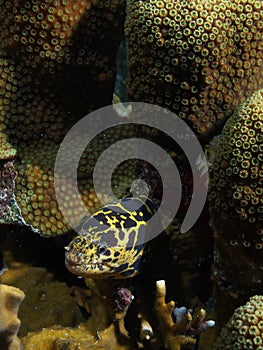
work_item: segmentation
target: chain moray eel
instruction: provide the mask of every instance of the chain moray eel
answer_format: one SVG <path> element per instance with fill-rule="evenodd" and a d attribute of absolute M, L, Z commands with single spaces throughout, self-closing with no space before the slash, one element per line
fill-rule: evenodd
<path fill-rule="evenodd" d="M 150 242 L 149 244 L 151 230 L 149 220 L 153 217 L 158 208 L 155 202 L 148 198 L 141 196 L 138 198 L 134 197 L 128 198 L 124 198 L 113 202 L 101 208 L 91 216 L 84 218 L 80 232 L 70 243 L 66 248 L 65 261 L 66 266 L 71 273 L 85 277 L 122 279 L 132 277 L 140 272 L 150 252 Z"/>

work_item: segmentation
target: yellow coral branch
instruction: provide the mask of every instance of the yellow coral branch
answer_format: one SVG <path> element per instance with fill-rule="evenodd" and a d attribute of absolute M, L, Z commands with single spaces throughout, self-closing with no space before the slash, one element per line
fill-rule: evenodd
<path fill-rule="evenodd" d="M 188 329 L 190 325 L 192 318 L 188 312 L 178 324 L 174 323 L 172 316 L 172 312 L 175 306 L 175 302 L 171 301 L 168 303 L 165 302 L 166 290 L 165 280 L 161 280 L 156 282 L 156 294 L 155 309 L 158 317 L 160 329 L 160 333 L 164 343 L 165 348 L 171 350 L 180 350 L 182 346 L 188 343 L 191 344 L 195 344 L 195 340 L 193 338 L 180 334 L 182 332 Z"/>
<path fill-rule="evenodd" d="M 0 346 L 1 350 L 22 350 L 22 346 L 20 341 L 17 335 L 21 323 L 17 315 L 19 307 L 25 296 L 23 292 L 19 289 L 8 285 L 0 284 L 0 310 L 1 308 L 0 317 Z"/>

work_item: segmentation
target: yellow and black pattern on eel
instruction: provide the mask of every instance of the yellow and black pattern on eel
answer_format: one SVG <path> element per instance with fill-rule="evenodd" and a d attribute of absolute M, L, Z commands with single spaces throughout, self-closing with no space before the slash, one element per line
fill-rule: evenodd
<path fill-rule="evenodd" d="M 154 215 L 157 210 L 157 206 L 151 199 L 144 197 L 137 198 L 131 197 L 121 199 L 101 208 L 92 215 L 84 220 L 80 232 L 66 248 L 66 257 L 65 262 L 68 269 L 73 273 L 84 277 L 103 278 L 113 278 L 117 279 L 133 277 L 140 272 L 149 253 L 150 249 L 150 242 L 151 226 L 149 221 Z"/>

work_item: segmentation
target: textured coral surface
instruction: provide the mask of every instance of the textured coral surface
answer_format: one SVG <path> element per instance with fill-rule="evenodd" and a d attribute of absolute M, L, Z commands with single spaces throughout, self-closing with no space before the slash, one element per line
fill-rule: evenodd
<path fill-rule="evenodd" d="M 114 85 L 116 51 L 120 40 L 124 17 L 124 5 L 121 0 L 101 1 L 78 1 L 67 0 L 59 1 L 51 0 L 35 1 L 0 1 L 0 8 L 0 131 L 1 159 L 10 159 L 17 155 L 15 164 L 18 174 L 16 179 L 15 196 L 25 222 L 44 235 L 54 235 L 67 232 L 69 228 L 58 207 L 54 190 L 54 163 L 59 144 L 72 124 L 90 112 L 100 107 L 111 104 Z M 101 150 L 93 144 L 80 164 L 81 179 L 79 185 L 85 203 L 91 211 L 98 207 L 98 200 L 94 192 L 89 170 L 94 166 L 94 153 L 98 155 Z M 68 211 L 75 211 L 74 200 L 68 203 Z M 103 145 L 105 137 L 99 142 Z M 66 182 L 64 186 L 72 186 Z M 68 154 L 69 158 L 75 155 Z"/>
<path fill-rule="evenodd" d="M 0 305 L 1 309 L 0 320 L 0 346 L 2 350 L 18 350 L 22 349 L 22 345 L 17 335 L 21 322 L 17 315 L 19 310 L 19 307 L 25 296 L 22 290 L 9 285 L 0 284 Z"/>
<path fill-rule="evenodd" d="M 231 296 L 240 305 L 239 300 L 262 292 L 263 269 L 262 258 L 262 197 L 263 192 L 262 143 L 263 91 L 262 67 L 263 59 L 263 2 L 259 0 L 146 0 L 127 0 L 126 32 L 128 45 L 128 93 L 131 100 L 147 102 L 167 107 L 189 123 L 201 140 L 205 142 L 224 128 L 221 139 L 217 145 L 211 170 L 210 195 L 211 226 L 216 240 L 214 270 L 216 288 Z M 54 165 L 59 146 L 71 126 L 88 113 L 111 103 L 114 88 L 116 52 L 122 35 L 125 12 L 123 0 L 0 0 L 0 222 L 9 223 L 16 216 L 44 236 L 56 236 L 68 232 L 70 228 L 58 205 L 54 188 Z M 4 260 L 0 262 L 10 268 L 0 276 L 4 282 L 25 290 L 26 298 L 20 309 L 22 322 L 21 333 L 25 350 L 100 349 L 136 349 L 158 349 L 165 347 L 170 350 L 186 349 L 186 340 L 191 350 L 200 332 L 212 326 L 214 322 L 204 321 L 205 311 L 198 307 L 206 304 L 212 293 L 210 284 L 212 240 L 208 228 L 208 216 L 205 210 L 194 229 L 180 237 L 177 228 L 157 242 L 157 248 L 141 276 L 129 281 L 134 299 L 124 321 L 123 309 L 119 309 L 122 319 L 116 317 L 116 298 L 108 279 L 100 290 L 98 280 L 75 296 L 82 309 L 82 313 L 75 302 L 66 283 L 81 285 L 79 279 L 67 275 L 64 264 L 64 248 L 71 237 L 66 236 L 47 239 L 16 227 L 1 226 L 0 245 Z M 238 308 L 214 346 L 215 350 L 253 349 L 263 350 L 262 296 L 255 296 L 244 306 Z M 109 145 L 123 138 L 138 136 L 138 129 L 118 127 L 102 133 L 88 145 L 81 157 L 78 170 L 78 185 L 82 200 L 92 213 L 101 205 L 91 178 L 97 159 Z M 66 170 L 70 161 L 76 157 L 78 138 L 70 139 L 71 151 L 65 155 L 59 192 L 65 195 L 65 212 L 78 222 L 81 210 L 78 206 L 77 195 L 67 196 L 74 185 Z M 135 163 L 127 162 L 116 170 L 112 179 L 112 189 L 118 197 L 122 197 L 134 176 Z M 146 128 L 139 132 L 158 144 L 163 142 L 169 153 L 175 153 L 182 169 L 185 165 L 165 136 Z M 17 252 L 22 253 L 34 266 L 11 260 L 3 243 L 5 229 Z M 184 170 L 182 204 L 183 208 L 191 196 L 187 191 L 191 176 Z M 190 309 L 179 315 L 172 300 L 183 301 Z M 106 175 L 116 158 L 111 154 L 103 171 Z M 164 287 L 154 292 L 154 283 L 159 279 Z M 225 310 L 217 303 L 215 311 L 224 314 Z M 152 182 L 159 188 L 159 181 L 155 176 Z M 152 169 L 145 166 L 141 174 Z M 128 149 L 122 149 L 123 154 L 129 154 Z M 11 233 L 17 229 L 17 236 Z"/>
<path fill-rule="evenodd" d="M 175 112 L 190 124 L 201 137 L 206 137 L 216 133 L 220 133 L 221 126 L 239 104 L 254 91 L 262 86 L 262 60 L 263 56 L 262 27 L 263 5 L 262 1 L 240 0 L 209 0 L 183 1 L 155 0 L 145 1 L 129 0 L 127 7 L 126 31 L 128 47 L 128 62 L 129 68 L 128 91 L 130 99 L 134 101 L 142 101 L 162 105 Z"/>
<path fill-rule="evenodd" d="M 222 330 L 220 335 L 212 349 L 215 350 L 234 350 L 232 349 L 241 350 L 245 349 L 262 350 L 263 348 L 263 295 L 257 295 L 250 298 L 248 302 L 244 305 L 236 309 L 233 315 L 229 320 L 225 327 Z"/>
<path fill-rule="evenodd" d="M 263 151 L 262 147 L 263 113 L 263 90 L 258 90 L 247 101 L 238 108 L 225 125 L 217 150 L 211 172 L 211 179 L 209 199 L 210 200 L 211 222 L 214 231 L 216 242 L 216 259 L 218 264 L 216 272 L 220 284 L 224 279 L 226 286 L 232 284 L 238 290 L 242 290 L 250 296 L 261 290 L 263 276 L 262 271 L 262 251 L 263 247 L 262 236 L 263 174 Z"/>
<path fill-rule="evenodd" d="M 65 283 L 55 280 L 54 276 L 43 267 L 35 267 L 28 264 L 16 261 L 10 252 L 5 252 L 5 259 L 9 270 L 2 274 L 2 282 L 14 286 L 21 289 L 26 295 L 26 297 L 20 308 L 19 313 L 21 319 L 23 320 L 20 328 L 19 335 L 23 336 L 30 332 L 58 324 L 62 326 L 73 326 L 85 320 L 75 302 L 74 298 L 70 294 L 70 289 Z"/>

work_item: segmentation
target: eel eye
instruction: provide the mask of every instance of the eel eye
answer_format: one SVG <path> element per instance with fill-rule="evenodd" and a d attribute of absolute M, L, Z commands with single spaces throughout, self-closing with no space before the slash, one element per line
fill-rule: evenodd
<path fill-rule="evenodd" d="M 105 245 L 99 245 L 97 251 L 98 253 L 103 254 L 107 251 L 107 246 Z"/>

